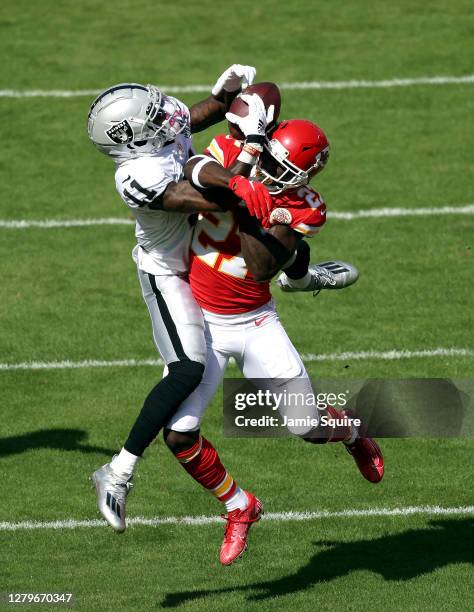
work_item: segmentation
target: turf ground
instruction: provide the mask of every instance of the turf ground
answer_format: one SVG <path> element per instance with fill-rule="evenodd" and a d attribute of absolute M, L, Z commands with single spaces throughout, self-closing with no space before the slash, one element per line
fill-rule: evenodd
<path fill-rule="evenodd" d="M 0 591 L 74 591 L 78 610 L 143 610 L 165 607 L 190 610 L 313 609 L 354 610 L 460 610 L 472 608 L 472 511 L 454 515 L 343 516 L 303 521 L 263 521 L 252 530 L 249 554 L 236 566 L 223 569 L 216 559 L 223 529 L 217 524 L 136 526 L 120 537 L 104 528 L 6 530 L 15 522 L 97 518 L 87 475 L 119 448 L 145 394 L 161 373 L 152 367 L 1 371 L 0 513 Z M 370 3 L 366 1 L 318 3 L 237 2 L 219 9 L 210 0 L 198 3 L 58 1 L 5 0 L 0 10 L 1 90 L 97 89 L 126 80 L 179 86 L 212 83 L 224 68 L 235 61 L 257 65 L 259 79 L 279 82 L 372 80 L 472 74 L 472 3 L 454 1 Z M 341 294 L 276 296 L 282 321 L 302 354 L 472 347 L 472 215 L 431 215 L 420 217 L 332 220 L 312 243 L 313 260 L 335 256 L 355 262 L 362 272 L 359 284 Z M 282 115 L 308 117 L 324 126 L 332 145 L 331 161 L 317 183 L 331 212 L 389 207 L 423 208 L 474 203 L 473 163 L 473 84 L 328 90 L 285 90 Z M 130 226 L 94 226 L 64 229 L 1 229 L 2 283 L 0 307 L 1 363 L 15 363 L 154 358 L 155 353 L 130 254 L 134 237 Z M 213 403 L 202 431 L 216 443 L 229 470 L 241 484 L 260 495 L 268 513 L 433 506 L 466 507 L 473 504 L 472 440 L 385 440 L 387 475 L 380 486 L 371 486 L 358 476 L 349 458 L 336 446 L 319 448 L 288 440 L 234 440 L 221 437 L 221 395 Z M 113 188 L 111 163 L 97 154 L 85 137 L 85 120 L 91 96 L 68 98 L 0 98 L 4 138 L 0 153 L 0 220 L 29 220 L 128 217 Z M 132 517 L 215 516 L 221 509 L 184 474 L 160 441 L 149 449 L 139 471 L 129 509 Z M 471 377 L 473 357 L 434 355 L 416 358 L 310 362 L 307 369 L 316 377 Z M 208 143 L 214 129 L 195 138 L 198 149 Z M 191 93 L 180 96 L 189 104 L 203 94 Z"/>

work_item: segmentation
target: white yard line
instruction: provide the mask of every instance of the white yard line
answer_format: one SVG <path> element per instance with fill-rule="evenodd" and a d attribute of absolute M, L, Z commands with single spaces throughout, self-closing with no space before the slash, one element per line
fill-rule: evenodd
<path fill-rule="evenodd" d="M 315 354 L 311 353 L 302 355 L 302 359 L 306 362 L 331 361 L 370 360 L 398 360 L 414 358 L 447 357 L 474 357 L 474 349 L 460 348 L 436 348 L 434 349 L 410 350 L 367 351 L 334 353 L 326 354 Z"/>
<path fill-rule="evenodd" d="M 315 362 L 336 361 L 367 360 L 385 360 L 389 361 L 416 358 L 463 357 L 474 357 L 474 349 L 464 348 L 434 348 L 436 349 L 408 350 L 368 351 L 321 354 L 310 353 L 301 355 L 302 359 L 307 363 Z M 29 370 L 85 369 L 90 368 L 123 367 L 163 366 L 162 359 L 151 359 L 135 359 L 111 360 L 92 360 L 74 361 L 68 360 L 53 362 L 34 361 L 17 363 L 0 363 L 0 371 Z"/>
<path fill-rule="evenodd" d="M 282 90 L 338 90 L 368 88 L 382 88 L 405 87 L 423 85 L 431 85 L 468 84 L 474 83 L 474 75 L 454 76 L 450 75 L 433 76 L 410 78 L 398 78 L 379 80 L 362 80 L 328 81 L 284 82 L 279 84 Z M 27 90 L 5 89 L 0 91 L 0 97 L 11 98 L 28 98 L 45 97 L 66 98 L 97 95 L 101 90 L 95 89 L 71 90 Z M 172 86 L 160 85 L 161 89 L 168 93 L 187 93 L 210 92 L 212 85 L 198 85 Z"/>
<path fill-rule="evenodd" d="M 0 228 L 11 229 L 18 229 L 37 228 L 48 229 L 57 228 L 80 227 L 110 225 L 133 225 L 135 221 L 125 218 L 92 218 L 90 219 L 55 219 L 33 220 L 0 220 Z"/>
<path fill-rule="evenodd" d="M 357 517 L 361 518 L 384 517 L 404 517 L 416 515 L 438 516 L 469 515 L 474 515 L 474 506 L 447 507 L 433 506 L 411 506 L 409 507 L 354 509 L 335 511 L 299 512 L 291 511 L 287 512 L 267 513 L 263 515 L 263 520 L 272 522 L 305 521 L 318 520 L 328 518 L 350 518 Z M 106 527 L 105 521 L 98 519 L 79 520 L 71 519 L 51 521 L 28 521 L 14 522 L 6 521 L 0 522 L 0 531 L 37 530 L 43 530 L 47 529 L 60 530 L 97 527 Z M 127 522 L 128 526 L 149 526 L 154 527 L 162 525 L 183 525 L 200 526 L 221 523 L 222 519 L 218 516 L 195 516 L 171 517 L 130 517 Z"/>
<path fill-rule="evenodd" d="M 125 367 L 162 366 L 164 362 L 160 359 L 147 359 L 143 360 L 127 359 L 122 360 L 93 360 L 73 361 L 67 360 L 55 362 L 37 362 L 39 361 L 16 363 L 0 363 L 0 370 L 43 370 L 66 369 L 79 369 L 111 367 Z"/>
<path fill-rule="evenodd" d="M 350 212 L 338 211 L 327 211 L 328 219 L 341 220 L 353 220 L 369 218 L 384 218 L 420 216 L 461 215 L 474 215 L 474 203 L 454 206 L 450 205 L 435 207 L 406 208 L 394 207 L 387 207 L 376 209 L 364 209 Z M 115 225 L 133 225 L 135 221 L 125 218 L 87 218 L 85 219 L 55 219 L 33 220 L 0 220 L 0 228 L 9 229 L 21 229 L 36 228 L 45 229 Z"/>
<path fill-rule="evenodd" d="M 51 229 L 60 228 L 83 227 L 93 226 L 114 225 L 134 225 L 135 222 L 131 219 L 125 218 L 90 218 L 88 219 L 55 219 L 33 220 L 0 220 L 0 228 L 11 229 L 26 229 L 30 228 Z"/>
<path fill-rule="evenodd" d="M 425 216 L 456 215 L 474 215 L 474 204 L 465 204 L 467 205 L 452 206 L 448 205 L 444 206 L 436 207 L 404 208 L 396 207 L 386 207 L 378 209 L 364 209 L 352 212 L 334 211 L 327 211 L 328 219 L 349 220 L 371 218 Z"/>
<path fill-rule="evenodd" d="M 283 90 L 314 90 L 327 89 L 331 90 L 367 88 L 382 88 L 405 87 L 425 85 L 469 84 L 474 83 L 474 75 L 453 76 L 445 75 L 440 75 L 436 76 L 412 78 L 399 78 L 379 80 L 359 80 L 337 81 L 320 81 L 298 82 L 284 82 L 279 85 Z"/>

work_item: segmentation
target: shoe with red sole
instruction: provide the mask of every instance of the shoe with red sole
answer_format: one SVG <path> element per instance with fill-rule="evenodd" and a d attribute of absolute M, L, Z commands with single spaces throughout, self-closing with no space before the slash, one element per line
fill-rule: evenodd
<path fill-rule="evenodd" d="M 262 505 L 259 499 L 245 490 L 249 503 L 245 510 L 237 509 L 229 512 L 227 516 L 222 517 L 226 519 L 225 534 L 224 539 L 220 551 L 220 562 L 224 565 L 230 565 L 245 552 L 247 545 L 248 532 L 252 524 L 260 520 L 262 513 Z"/>
<path fill-rule="evenodd" d="M 357 437 L 352 444 L 345 444 L 346 449 L 353 458 L 357 465 L 360 472 L 365 479 L 373 483 L 377 483 L 381 481 L 384 475 L 384 459 L 380 448 L 376 442 L 371 438 L 363 437 Z"/>

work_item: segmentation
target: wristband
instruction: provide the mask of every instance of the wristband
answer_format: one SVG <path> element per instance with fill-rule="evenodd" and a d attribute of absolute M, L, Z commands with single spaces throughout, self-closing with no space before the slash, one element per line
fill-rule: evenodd
<path fill-rule="evenodd" d="M 194 185 L 200 188 L 207 188 L 199 182 L 199 174 L 202 168 L 207 164 L 211 162 L 218 163 L 217 161 L 211 158 L 206 156 L 201 159 L 194 167 L 192 173 L 191 180 Z"/>
<path fill-rule="evenodd" d="M 243 146 L 242 149 L 247 152 L 251 155 L 257 157 L 259 156 L 263 149 L 259 146 L 255 146 L 246 142 Z"/>
<path fill-rule="evenodd" d="M 258 159 L 261 152 L 258 148 L 246 143 L 243 146 L 241 152 L 238 157 L 237 160 L 244 163 L 251 165 L 256 165 Z"/>
<path fill-rule="evenodd" d="M 266 135 L 252 134 L 246 136 L 246 143 L 248 143 L 254 146 L 260 147 L 262 151 L 263 149 L 263 145 L 266 139 Z"/>
<path fill-rule="evenodd" d="M 245 151 L 242 151 L 239 155 L 237 159 L 237 161 L 253 166 L 257 164 L 258 158 L 254 156 L 253 156 Z"/>

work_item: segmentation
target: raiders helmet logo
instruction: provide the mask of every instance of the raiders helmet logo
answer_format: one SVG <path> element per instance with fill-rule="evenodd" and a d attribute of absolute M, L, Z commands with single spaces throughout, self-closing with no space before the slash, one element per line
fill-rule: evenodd
<path fill-rule="evenodd" d="M 107 136 L 109 137 L 111 141 L 117 144 L 125 144 L 133 141 L 134 136 L 132 127 L 127 120 L 123 120 L 106 131 Z"/>
<path fill-rule="evenodd" d="M 272 225 L 276 224 L 283 225 L 290 225 L 292 221 L 292 215 L 290 211 L 284 208 L 274 208 L 271 213 L 269 220 Z"/>

